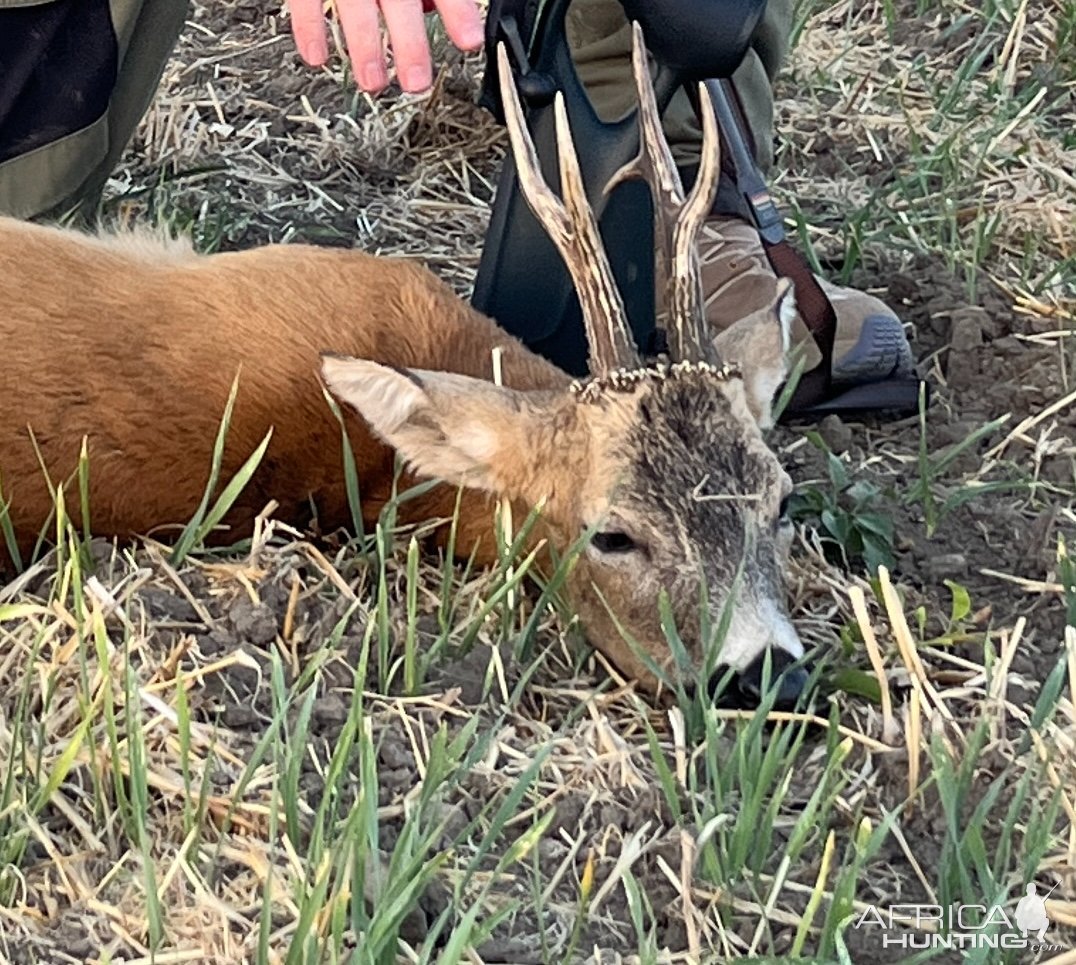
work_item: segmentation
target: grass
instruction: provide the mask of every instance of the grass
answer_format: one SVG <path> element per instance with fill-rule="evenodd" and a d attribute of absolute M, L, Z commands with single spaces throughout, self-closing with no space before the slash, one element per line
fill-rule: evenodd
<path fill-rule="evenodd" d="M 241 376 L 239 372 L 233 381 L 217 435 L 214 442 L 211 465 L 202 500 L 194 515 L 181 532 L 170 555 L 170 561 L 173 566 L 180 564 L 193 549 L 204 545 L 208 537 L 213 533 L 235 503 L 236 499 L 246 487 L 261 463 L 272 436 L 271 429 L 224 487 L 223 485 L 211 506 L 210 502 L 218 488 L 226 440 Z M 88 519 L 88 512 L 84 512 L 83 519 Z M 89 535 L 88 528 L 84 536 Z"/>
<path fill-rule="evenodd" d="M 1006 332 L 1036 361 L 1011 376 L 1043 396 L 1021 395 L 1007 421 L 991 402 L 1002 380 L 951 392 L 945 348 L 929 348 L 929 327 L 954 306 L 908 297 L 938 402 L 903 427 L 856 427 L 865 444 L 831 451 L 792 431 L 773 439 L 813 503 L 803 521 L 829 513 L 848 560 L 827 554 L 823 531 L 801 524 L 790 575 L 796 628 L 813 645 L 819 698 L 795 714 L 715 709 L 702 687 L 670 686 L 664 705 L 642 697 L 584 643 L 558 596 L 573 555 L 541 582 L 521 549 L 530 520 L 497 519 L 504 554 L 490 571 L 452 564 L 421 550 L 423 533 L 398 526 L 399 491 L 374 526 L 362 527 L 362 496 L 350 457 L 342 468 L 353 532 L 315 546 L 273 519 L 226 552 L 203 545 L 259 455 L 231 482 L 209 467 L 204 502 L 175 545 L 110 545 L 93 538 L 85 458 L 74 478 L 57 483 L 50 551 L 25 558 L 0 594 L 0 956 L 13 961 L 495 962 L 723 961 L 736 958 L 823 962 L 878 960 L 880 938 L 857 924 L 868 909 L 904 902 L 1014 905 L 1028 880 L 1052 886 L 1050 940 L 1076 946 L 1076 765 L 1076 574 L 1064 549 L 1074 538 L 1072 455 L 1067 407 L 1073 272 L 1071 156 L 1074 4 L 836 3 L 797 3 L 797 48 L 778 92 L 781 191 L 817 267 L 839 280 L 911 270 L 925 287 L 951 276 L 966 300 L 1001 294 L 1025 327 Z M 431 101 L 356 97 L 338 72 L 305 73 L 300 97 L 285 35 L 266 23 L 247 24 L 222 5 L 201 7 L 117 182 L 108 211 L 174 226 L 207 252 L 267 239 L 343 241 L 428 261 L 465 294 L 472 275 L 503 135 L 471 106 L 475 64 L 453 59 Z M 968 557 L 968 572 L 927 572 L 907 542 Z M 0 534 L 15 547 L 0 478 Z M 673 624 L 665 619 L 670 648 L 683 650 Z M 946 960 L 944 948 L 904 960 Z M 215 465 L 227 439 L 223 412 Z"/>
<path fill-rule="evenodd" d="M 885 740 L 866 704 L 835 701 L 808 714 L 722 712 L 686 690 L 664 716 L 626 689 L 610 696 L 591 670 L 581 679 L 546 649 L 527 667 L 500 666 L 501 628 L 525 625 L 524 565 L 484 575 L 480 594 L 452 582 L 471 575 L 423 561 L 410 534 L 379 528 L 375 549 L 341 548 L 333 562 L 289 540 L 266 536 L 232 564 L 196 546 L 173 566 L 158 550 L 107 556 L 68 521 L 65 552 L 40 562 L 39 604 L 0 605 L 10 698 L 3 703 L 2 888 L 7 946 L 31 955 L 51 946 L 28 912 L 40 901 L 96 910 L 119 929 L 111 953 L 237 955 L 250 961 L 464 961 L 467 950 L 497 947 L 526 920 L 547 961 L 570 962 L 594 939 L 634 948 L 642 961 L 665 961 L 670 906 L 682 917 L 688 951 L 699 957 L 776 953 L 790 946 L 813 960 L 837 960 L 880 875 L 893 874 L 882 845 L 906 845 L 918 812 L 937 807 L 944 816 L 936 878 L 920 868 L 923 902 L 1005 902 L 1061 854 L 1068 796 L 1076 649 L 1056 667 L 1028 712 L 997 702 L 1011 654 L 986 652 L 982 668 L 961 660 L 963 684 L 939 693 L 928 681 L 947 664 L 945 653 L 905 640 L 879 688 L 906 674 L 925 720 Z M 200 574 L 211 574 L 203 627 L 224 622 L 236 599 L 285 583 L 301 555 L 325 569 L 287 596 L 280 631 L 261 648 L 234 634 L 217 657 L 202 652 L 197 629 L 151 618 L 148 601 L 166 585 L 177 601 Z M 483 686 L 467 706 L 447 684 L 415 674 L 418 620 L 442 606 L 436 597 L 419 604 L 419 584 L 487 602 L 454 624 L 442 645 L 470 637 L 489 675 L 514 677 L 510 688 Z M 632 800 L 643 812 L 597 829 L 563 822 L 576 785 L 594 807 Z M 870 624 L 909 633 L 885 572 Z M 65 924 L 80 937 L 97 935 L 98 917 L 84 912 Z M 555 712 L 545 724 L 527 710 L 534 689 Z M 228 723 L 236 705 L 257 708 L 257 726 Z M 229 909 L 223 933 L 194 926 L 223 907 Z M 893 762 L 910 755 L 923 758 L 912 783 Z M 519 593 L 512 611 L 496 605 L 509 585 Z M 1024 724 L 1014 745 L 1003 734 L 1015 720 Z M 294 637 L 311 625 L 298 663 Z M 635 730 L 647 736 L 634 750 L 624 739 Z M 990 748 L 998 765 L 983 769 Z"/>
<path fill-rule="evenodd" d="M 1071 119 L 1072 47 L 1064 44 L 1075 14 L 1072 2 L 1047 3 L 1031 12 L 1028 4 L 882 4 L 857 5 L 827 0 L 801 0 L 796 5 L 797 25 L 823 21 L 830 29 L 813 29 L 799 44 L 793 70 L 795 99 L 787 104 L 793 128 L 808 118 L 824 116 L 837 161 L 830 197 L 817 198 L 820 185 L 800 176 L 779 177 L 780 188 L 793 199 L 814 196 L 825 205 L 812 213 L 830 254 L 841 261 L 839 279 L 846 284 L 862 262 L 879 251 L 933 254 L 952 271 L 963 273 L 970 298 L 975 298 L 985 277 L 1011 291 L 1038 299 L 1071 318 L 1076 263 L 1072 250 L 1072 182 L 1062 134 Z M 783 169 L 813 171 L 807 156 L 811 139 L 784 138 Z"/>
<path fill-rule="evenodd" d="M 928 681 L 946 656 L 912 639 L 884 568 L 870 627 L 887 619 L 897 640 L 898 664 L 878 677 L 878 693 L 889 690 L 894 671 L 914 682 L 912 706 L 940 726 L 928 738 L 913 719 L 887 737 L 854 703 L 792 714 L 771 713 L 769 696 L 757 714 L 717 710 L 705 699 L 709 663 L 664 717 L 628 690 L 606 696 L 598 677 L 568 682 L 548 650 L 527 666 L 503 664 L 498 649 L 511 642 L 521 656 L 520 629 L 551 618 L 557 576 L 528 602 L 521 533 L 506 542 L 505 564 L 483 575 L 480 593 L 457 584 L 472 574 L 441 563 L 430 573 L 413 536 L 395 528 L 397 498 L 388 503 L 373 537 L 342 546 L 334 559 L 268 531 L 237 549 L 246 557 L 223 563 L 196 538 L 168 557 L 154 549 L 110 554 L 66 515 L 57 489 L 58 550 L 35 564 L 40 581 L 34 603 L 0 604 L 10 698 L 4 705 L 0 880 L 9 946 L 31 956 L 48 947 L 49 930 L 35 938 L 33 906 L 95 907 L 121 935 L 110 948 L 144 955 L 227 954 L 192 926 L 224 901 L 230 935 L 239 926 L 241 956 L 250 961 L 457 961 L 528 922 L 547 962 L 576 962 L 584 935 L 633 944 L 642 961 L 666 961 L 668 907 L 678 908 L 690 952 L 699 957 L 794 951 L 821 962 L 840 958 L 869 876 L 892 866 L 881 846 L 912 831 L 905 814 L 936 802 L 946 817 L 934 881 L 920 869 L 924 903 L 1004 903 L 1058 854 L 1071 758 L 1076 649 L 1054 669 L 1028 714 L 997 707 L 1011 655 L 984 650 L 981 668 L 962 660 L 964 685 L 940 694 Z M 185 598 L 202 573 L 200 629 L 220 628 L 239 599 L 292 581 L 273 640 L 256 649 L 238 633 L 224 633 L 225 656 L 202 653 L 197 624 L 154 619 L 146 592 Z M 620 839 L 619 851 L 561 820 L 573 781 L 553 780 L 567 765 L 590 801 L 648 800 L 638 821 L 607 824 Z M 466 707 L 434 677 L 450 651 L 486 664 L 481 689 Z M 184 534 L 200 534 L 209 517 L 225 515 L 242 487 L 214 479 L 205 500 Z M 885 779 L 862 784 L 863 769 L 883 776 L 893 755 L 923 755 L 926 770 L 909 772 L 907 788 Z M 558 711 L 544 726 L 525 709 L 534 686 Z M 1001 751 L 1005 723 L 1013 713 L 1026 724 L 1020 748 Z M 419 621 L 438 612 L 438 640 L 420 653 Z M 81 940 L 94 941 L 97 918 L 81 916 L 68 925 Z M 254 706 L 257 725 L 229 723 L 229 709 Z M 609 754 L 620 780 L 585 774 Z M 385 793 L 402 755 L 408 791 Z M 568 851 L 561 861 L 542 860 L 542 843 Z M 299 578 L 296 555 L 322 571 Z M 296 628 L 313 625 L 298 660 Z M 996 770 L 982 770 L 987 747 L 1000 756 Z M 479 778 L 491 789 L 473 798 L 467 784 Z M 634 729 L 647 737 L 635 750 L 623 740 Z M 823 862 L 814 881 L 804 877 L 822 848 Z M 684 648 L 668 621 L 669 647 Z M 710 635 L 719 651 L 725 620 Z M 226 445 L 227 412 L 216 449 Z"/>

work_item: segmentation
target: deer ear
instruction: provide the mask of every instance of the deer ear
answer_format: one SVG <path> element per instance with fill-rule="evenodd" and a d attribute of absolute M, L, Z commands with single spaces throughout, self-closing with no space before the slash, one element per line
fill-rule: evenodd
<path fill-rule="evenodd" d="M 762 429 L 772 427 L 772 404 L 791 367 L 791 336 L 793 323 L 797 316 L 793 283 L 788 278 L 780 278 L 774 298 L 769 305 L 742 318 L 716 336 L 715 344 L 722 359 L 739 366 L 743 373 L 748 406 Z"/>
<path fill-rule="evenodd" d="M 321 375 L 332 394 L 358 412 L 378 436 L 395 449 L 417 474 L 499 493 L 505 487 L 498 466 L 511 458 L 508 447 L 525 437 L 528 414 L 521 393 L 478 379 L 450 373 L 393 368 L 370 361 L 327 355 L 322 358 Z"/>

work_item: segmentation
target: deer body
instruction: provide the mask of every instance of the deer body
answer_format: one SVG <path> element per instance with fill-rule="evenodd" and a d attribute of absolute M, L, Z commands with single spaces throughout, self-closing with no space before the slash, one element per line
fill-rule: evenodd
<path fill-rule="evenodd" d="M 143 236 L 95 238 L 0 219 L 0 485 L 19 539 L 32 541 L 53 507 L 27 427 L 31 427 L 46 471 L 56 483 L 72 475 L 83 438 L 88 438 L 92 531 L 127 536 L 189 519 L 201 499 L 221 415 L 237 370 L 242 376 L 222 475 L 229 478 L 272 428 L 274 435 L 257 474 L 231 516 L 245 525 L 273 499 L 285 518 L 301 523 L 313 501 L 323 530 L 348 522 L 339 426 L 324 399 L 317 376 L 347 407 L 347 430 L 357 458 L 364 513 L 372 521 L 391 492 L 396 453 L 416 476 L 448 483 L 404 505 L 403 522 L 451 517 L 460 484 L 466 487 L 456 547 L 467 555 L 477 543 L 490 556 L 493 497 L 540 512 L 535 536 L 559 554 L 582 543 L 565 590 L 592 642 L 644 686 L 726 664 L 740 673 L 743 694 L 756 700 L 764 663 L 786 668 L 804 652 L 785 608 L 783 573 L 791 532 L 785 511 L 790 482 L 760 434 L 787 368 L 793 297 L 786 283 L 769 309 L 714 336 L 707 327 L 695 239 L 714 198 L 719 172 L 716 121 L 704 111 L 703 163 L 691 193 L 685 198 L 659 119 L 638 27 L 633 62 L 640 103 L 641 154 L 621 175 L 648 178 L 654 200 L 656 245 L 671 360 L 644 361 L 638 354 L 583 186 L 562 102 L 556 103 L 561 197 L 544 184 L 503 50 L 498 51 L 501 85 L 521 189 L 573 274 L 587 331 L 591 379 L 577 384 L 466 305 L 428 272 L 406 261 L 300 246 L 271 246 L 242 253 L 208 256 Z M 677 665 L 663 629 L 658 602 L 666 593 L 692 668 Z M 718 655 L 706 630 L 721 625 L 727 603 L 732 619 Z M 794 667 L 781 693 L 793 698 L 807 678 Z M 502 349 L 502 385 L 492 383 L 494 348 Z"/>
<path fill-rule="evenodd" d="M 299 246 L 269 246 L 242 252 L 200 257 L 187 247 L 143 234 L 96 237 L 0 217 L 0 484 L 23 548 L 34 541 L 53 503 L 33 442 L 54 485 L 69 479 L 76 468 L 83 436 L 89 441 L 91 527 L 101 535 L 131 536 L 190 519 L 203 494 L 215 439 L 234 377 L 240 375 L 239 390 L 227 439 L 222 479 L 230 478 L 271 428 L 274 435 L 257 474 L 231 515 L 236 526 L 249 523 L 272 499 L 279 502 L 282 519 L 307 520 L 313 503 L 322 532 L 341 526 L 351 519 L 343 489 L 341 428 L 324 400 L 318 375 L 320 353 L 328 349 L 400 368 L 421 368 L 492 379 L 492 350 L 501 348 L 504 380 L 518 389 L 565 388 L 568 377 L 471 308 L 422 266 L 400 259 L 378 258 L 356 251 Z M 362 483 L 363 513 L 372 522 L 392 490 L 395 454 L 349 409 L 345 416 Z M 403 507 L 414 520 L 452 516 L 458 492 L 447 485 Z M 468 552 L 489 526 L 486 496 L 468 492 L 461 551 Z M 78 518 L 77 489 L 67 486 L 66 506 Z"/>

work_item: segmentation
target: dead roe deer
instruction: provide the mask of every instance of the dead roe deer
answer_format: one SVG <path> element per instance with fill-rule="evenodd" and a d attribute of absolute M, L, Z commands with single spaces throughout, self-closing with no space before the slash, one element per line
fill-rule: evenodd
<path fill-rule="evenodd" d="M 493 556 L 492 508 L 498 498 L 513 500 L 522 514 L 541 506 L 540 536 L 561 553 L 589 529 L 595 531 L 570 576 L 568 594 L 592 642 L 626 673 L 652 688 L 658 682 L 637 647 L 674 678 L 678 672 L 659 622 L 659 595 L 665 590 L 691 656 L 702 666 L 701 602 L 705 585 L 713 627 L 731 593 L 732 617 L 720 660 L 740 673 L 742 690 L 753 697 L 767 651 L 776 670 L 790 665 L 804 650 L 786 612 L 783 574 L 790 533 L 785 511 L 790 482 L 760 433 L 770 422 L 771 399 L 785 377 L 793 303 L 787 283 L 767 317 L 746 318 L 714 339 L 706 327 L 695 240 L 719 178 L 714 119 L 705 111 L 704 165 L 686 200 L 661 128 L 638 31 L 635 61 L 642 133 L 640 155 L 624 176 L 646 176 L 655 197 L 655 238 L 671 359 L 645 364 L 637 352 L 581 181 L 562 102 L 557 107 L 562 202 L 543 181 L 503 51 L 500 64 L 512 145 L 527 199 L 561 250 L 581 297 L 590 348 L 590 379 L 576 383 L 475 311 L 423 268 L 404 260 L 292 244 L 203 257 L 180 245 L 135 235 L 94 236 L 0 218 L 0 483 L 18 541 L 30 546 L 54 508 L 41 464 L 55 483 L 72 477 L 84 437 L 88 440 L 91 522 L 95 534 L 126 537 L 187 520 L 200 501 L 221 416 L 236 372 L 242 370 L 221 478 L 230 478 L 271 427 L 274 435 L 259 469 L 228 520 L 240 529 L 274 499 L 283 518 L 303 522 L 313 505 L 323 532 L 348 523 L 340 428 L 326 404 L 318 377 L 349 407 L 347 428 L 356 457 L 366 519 L 373 521 L 393 491 L 394 451 L 405 459 L 412 480 L 429 476 L 447 482 L 401 509 L 403 523 L 451 517 L 464 484 L 458 552 Z M 795 697 L 805 675 L 796 667 L 782 683 L 782 699 Z M 502 349 L 503 387 L 493 383 L 493 349 Z M 67 505 L 77 519 L 77 500 L 69 486 Z"/>

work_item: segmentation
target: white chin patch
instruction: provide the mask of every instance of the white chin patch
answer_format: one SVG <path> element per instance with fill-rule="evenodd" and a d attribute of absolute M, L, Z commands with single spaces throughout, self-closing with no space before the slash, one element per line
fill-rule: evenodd
<path fill-rule="evenodd" d="M 804 655 L 804 647 L 789 619 L 774 602 L 767 600 L 748 605 L 741 601 L 735 604 L 727 635 L 719 653 L 720 663 L 728 665 L 740 672 L 768 648 L 779 649 L 798 659 Z M 720 617 L 719 611 L 714 617 L 715 623 Z"/>

